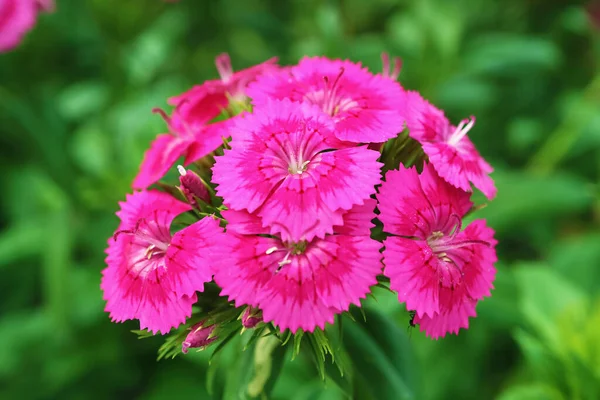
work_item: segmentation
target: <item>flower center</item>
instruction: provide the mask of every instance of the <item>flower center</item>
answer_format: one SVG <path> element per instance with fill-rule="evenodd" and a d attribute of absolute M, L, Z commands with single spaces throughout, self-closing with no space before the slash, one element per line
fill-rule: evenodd
<path fill-rule="evenodd" d="M 285 252 L 285 256 L 281 260 L 277 262 L 278 266 L 275 271 L 275 273 L 279 272 L 284 266 L 292 263 L 291 256 L 295 256 L 302 255 L 306 251 L 308 246 L 308 242 L 304 240 L 297 242 L 287 242 L 283 243 L 283 249 L 276 246 L 267 249 L 265 253 L 268 255 L 278 252 Z"/>
<path fill-rule="evenodd" d="M 130 230 L 118 230 L 113 237 L 116 242 L 119 235 L 124 234 L 132 237 L 130 251 L 130 271 L 136 275 L 144 277 L 159 266 L 158 264 L 165 255 L 170 243 L 170 233 L 167 228 L 161 226 L 154 221 L 148 221 L 143 218 L 138 220 L 134 228 Z"/>
<path fill-rule="evenodd" d="M 310 160 L 303 161 L 302 159 L 296 160 L 291 157 L 290 163 L 288 168 L 288 172 L 291 174 L 295 174 L 302 175 L 302 173 L 306 171 Z"/>
<path fill-rule="evenodd" d="M 475 117 L 471 116 L 470 118 L 462 120 L 456 128 L 454 132 L 448 137 L 447 143 L 452 146 L 456 146 L 475 124 Z"/>
<path fill-rule="evenodd" d="M 347 111 L 359 105 L 358 103 L 350 97 L 343 96 L 339 91 L 340 86 L 339 82 L 344 72 L 343 66 L 333 82 L 331 83 L 327 76 L 323 77 L 325 84 L 324 88 L 306 93 L 304 96 L 306 100 L 321 107 L 323 111 L 333 117 L 342 112 Z"/>
<path fill-rule="evenodd" d="M 438 268 L 439 281 L 442 286 L 446 287 L 453 288 L 461 284 L 464 273 L 463 268 L 466 261 L 461 255 L 459 249 L 464 247 L 478 244 L 489 246 L 490 244 L 484 241 L 472 239 L 473 240 L 456 240 L 461 228 L 461 219 L 455 213 L 450 216 L 455 218 L 457 222 L 452 228 L 449 234 L 445 234 L 441 231 L 434 231 L 427 239 L 427 243 L 435 255 L 442 261 Z"/>

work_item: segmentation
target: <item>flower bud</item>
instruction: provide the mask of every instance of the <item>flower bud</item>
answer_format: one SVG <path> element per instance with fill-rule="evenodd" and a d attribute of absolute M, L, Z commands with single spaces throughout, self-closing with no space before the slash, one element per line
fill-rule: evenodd
<path fill-rule="evenodd" d="M 207 203 L 210 203 L 210 196 L 207 188 L 202 180 L 197 174 L 190 170 L 186 170 L 183 166 L 180 165 L 177 167 L 180 174 L 179 181 L 180 179 L 180 188 L 191 206 L 197 206 L 196 197 Z"/>
<path fill-rule="evenodd" d="M 262 315 L 262 311 L 256 308 L 247 307 L 242 316 L 242 324 L 244 328 L 249 329 L 256 327 L 259 323 L 263 322 Z"/>
<path fill-rule="evenodd" d="M 187 354 L 189 348 L 202 348 L 207 346 L 219 338 L 216 336 L 211 336 L 216 326 L 214 325 L 206 326 L 206 327 L 202 325 L 207 321 L 201 321 L 192 327 L 190 332 L 185 339 L 182 344 L 182 353 Z"/>

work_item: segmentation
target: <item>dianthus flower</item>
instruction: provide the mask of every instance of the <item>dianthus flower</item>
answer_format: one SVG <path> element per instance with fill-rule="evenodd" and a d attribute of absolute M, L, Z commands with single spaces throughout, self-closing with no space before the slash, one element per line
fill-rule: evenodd
<path fill-rule="evenodd" d="M 180 110 L 176 108 L 170 118 L 161 110 L 157 109 L 153 110 L 161 115 L 168 125 L 169 133 L 159 135 L 152 143 L 150 148 L 146 151 L 138 174 L 134 180 L 133 185 L 134 189 L 144 189 L 161 179 L 180 157 L 185 157 L 183 164 L 187 166 L 217 149 L 223 142 L 223 138 L 229 136 L 227 129 L 229 121 L 223 121 L 218 123 L 201 126 L 192 129 L 181 116 Z"/>
<path fill-rule="evenodd" d="M 253 114 L 249 114 L 237 120 L 231 130 L 232 135 L 231 150 L 226 150 L 224 156 L 217 158 L 213 170 L 213 180 L 217 185 L 217 192 L 229 209 L 255 212 L 262 220 L 263 226 L 269 226 L 271 234 L 282 234 L 285 241 L 298 241 L 302 235 L 309 241 L 315 236 L 323 237 L 327 233 L 332 233 L 333 226 L 341 224 L 343 212 L 363 203 L 375 190 L 374 186 L 380 182 L 380 163 L 376 161 L 380 154 L 363 146 L 356 146 L 339 149 L 342 145 L 334 136 L 331 120 L 316 107 L 305 103 L 298 103 L 287 100 L 272 100 L 255 109 Z"/>
<path fill-rule="evenodd" d="M 347 310 L 351 304 L 360 305 L 360 301 L 377 281 L 376 277 L 382 270 L 380 249 L 382 245 L 369 237 L 376 201 L 369 199 L 361 206 L 356 206 L 342 216 L 342 226 L 334 228 L 334 233 L 321 239 L 286 241 L 279 236 L 265 237 L 270 232 L 263 227 L 259 218 L 244 211 L 225 211 L 223 215 L 228 221 L 226 234 L 216 246 L 223 255 L 215 257 L 221 260 L 215 271 L 215 280 L 222 289 L 221 295 L 235 301 L 236 307 L 247 305 L 261 309 L 264 322 L 271 322 L 282 330 L 289 329 L 294 333 L 299 329 L 311 332 L 317 327 L 324 329 L 325 323 L 333 323 L 335 315 Z"/>
<path fill-rule="evenodd" d="M 191 315 L 192 305 L 196 300 L 196 291 L 203 291 L 204 284 L 212 279 L 211 258 L 207 250 L 222 231 L 215 219 L 207 217 L 183 229 L 171 237 L 170 224 L 176 216 L 192 208 L 188 205 L 173 198 L 166 193 L 155 191 L 142 191 L 127 196 L 126 202 L 120 202 L 121 209 L 117 214 L 122 221 L 113 238 L 109 240 L 106 262 L 108 267 L 104 269 L 101 285 L 107 303 L 105 310 L 110 313 L 112 321 L 120 322 L 131 319 L 139 319 L 141 329 L 148 329 L 154 333 L 158 331 L 165 333 L 184 322 Z"/>
<path fill-rule="evenodd" d="M 247 91 L 254 105 L 264 104 L 269 98 L 281 99 L 288 98 L 294 101 L 302 101 L 317 105 L 335 121 L 335 134 L 340 140 L 358 143 L 383 142 L 394 137 L 402 130 L 405 119 L 401 112 L 404 108 L 405 95 L 401 85 L 385 76 L 373 74 L 359 64 L 348 61 L 332 60 L 322 57 L 309 58 L 305 57 L 295 66 L 281 70 L 272 74 L 262 76 L 249 86 Z"/>
<path fill-rule="evenodd" d="M 35 24 L 38 12 L 41 8 L 50 11 L 54 6 L 53 1 L 45 0 L 0 0 L 0 52 L 9 51 L 18 45 L 21 41 L 26 33 L 32 29 Z"/>
<path fill-rule="evenodd" d="M 179 107 L 182 119 L 193 128 L 197 126 L 202 126 L 220 114 L 223 110 L 228 108 L 230 101 L 242 103 L 246 101 L 246 86 L 260 75 L 277 69 L 275 57 L 263 63 L 237 72 L 233 72 L 229 55 L 224 53 L 216 57 L 215 63 L 221 79 L 206 81 L 177 96 L 171 97 L 167 103 Z"/>
<path fill-rule="evenodd" d="M 496 261 L 494 231 L 486 225 L 484 220 L 476 220 L 461 231 L 462 218 L 472 206 L 467 193 L 450 185 L 438 176 L 431 164 L 426 164 L 420 176 L 414 167 L 407 170 L 401 165 L 399 170 L 388 171 L 380 188 L 378 196 L 380 214 L 379 218 L 384 226 L 384 231 L 393 234 L 384 241 L 384 274 L 390 278 L 390 287 L 398 293 L 399 301 L 406 303 L 407 309 L 416 311 L 414 322 L 432 338 L 443 337 L 447 332 L 458 333 L 459 328 L 468 328 L 468 318 L 475 315 L 475 306 L 478 300 L 490 295 L 496 270 L 493 265 Z"/>
<path fill-rule="evenodd" d="M 451 124 L 442 111 L 433 106 L 416 92 L 407 92 L 407 123 L 410 137 L 421 143 L 424 152 L 439 175 L 441 177 L 452 185 L 465 191 L 471 191 L 470 182 L 484 194 L 490 200 L 494 198 L 497 192 L 494 183 L 489 174 L 494 170 L 481 156 L 467 135 L 468 131 L 475 125 L 475 118 L 465 119 L 456 127 Z"/>

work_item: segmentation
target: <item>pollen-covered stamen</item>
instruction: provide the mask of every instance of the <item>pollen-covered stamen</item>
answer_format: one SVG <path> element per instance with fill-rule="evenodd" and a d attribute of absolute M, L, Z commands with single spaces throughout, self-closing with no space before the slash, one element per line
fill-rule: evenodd
<path fill-rule="evenodd" d="M 223 82 L 226 83 L 230 80 L 233 75 L 233 71 L 230 58 L 227 53 L 222 53 L 216 57 L 215 62 L 217 70 Z"/>
<path fill-rule="evenodd" d="M 461 140 L 470 130 L 474 126 L 475 122 L 475 116 L 470 116 L 472 117 L 462 120 L 458 125 L 455 130 L 450 136 L 446 142 L 452 146 L 456 146 Z"/>

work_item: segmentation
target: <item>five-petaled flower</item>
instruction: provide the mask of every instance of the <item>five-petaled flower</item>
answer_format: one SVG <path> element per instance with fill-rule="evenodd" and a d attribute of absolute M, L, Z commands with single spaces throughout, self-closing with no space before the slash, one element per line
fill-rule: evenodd
<path fill-rule="evenodd" d="M 388 171 L 378 193 L 380 216 L 385 232 L 393 234 L 384 241 L 384 274 L 390 278 L 390 288 L 398 292 L 399 301 L 405 302 L 408 309 L 416 311 L 415 323 L 430 336 L 434 338 L 443 337 L 447 332 L 458 333 L 459 328 L 468 328 L 468 318 L 475 315 L 476 302 L 489 295 L 496 272 L 494 265 L 496 260 L 494 232 L 481 220 L 475 220 L 462 231 L 462 219 L 472 206 L 468 193 L 453 187 L 438 176 L 433 167 L 426 163 L 422 173 L 418 174 L 415 168 L 394 170 Z"/>

